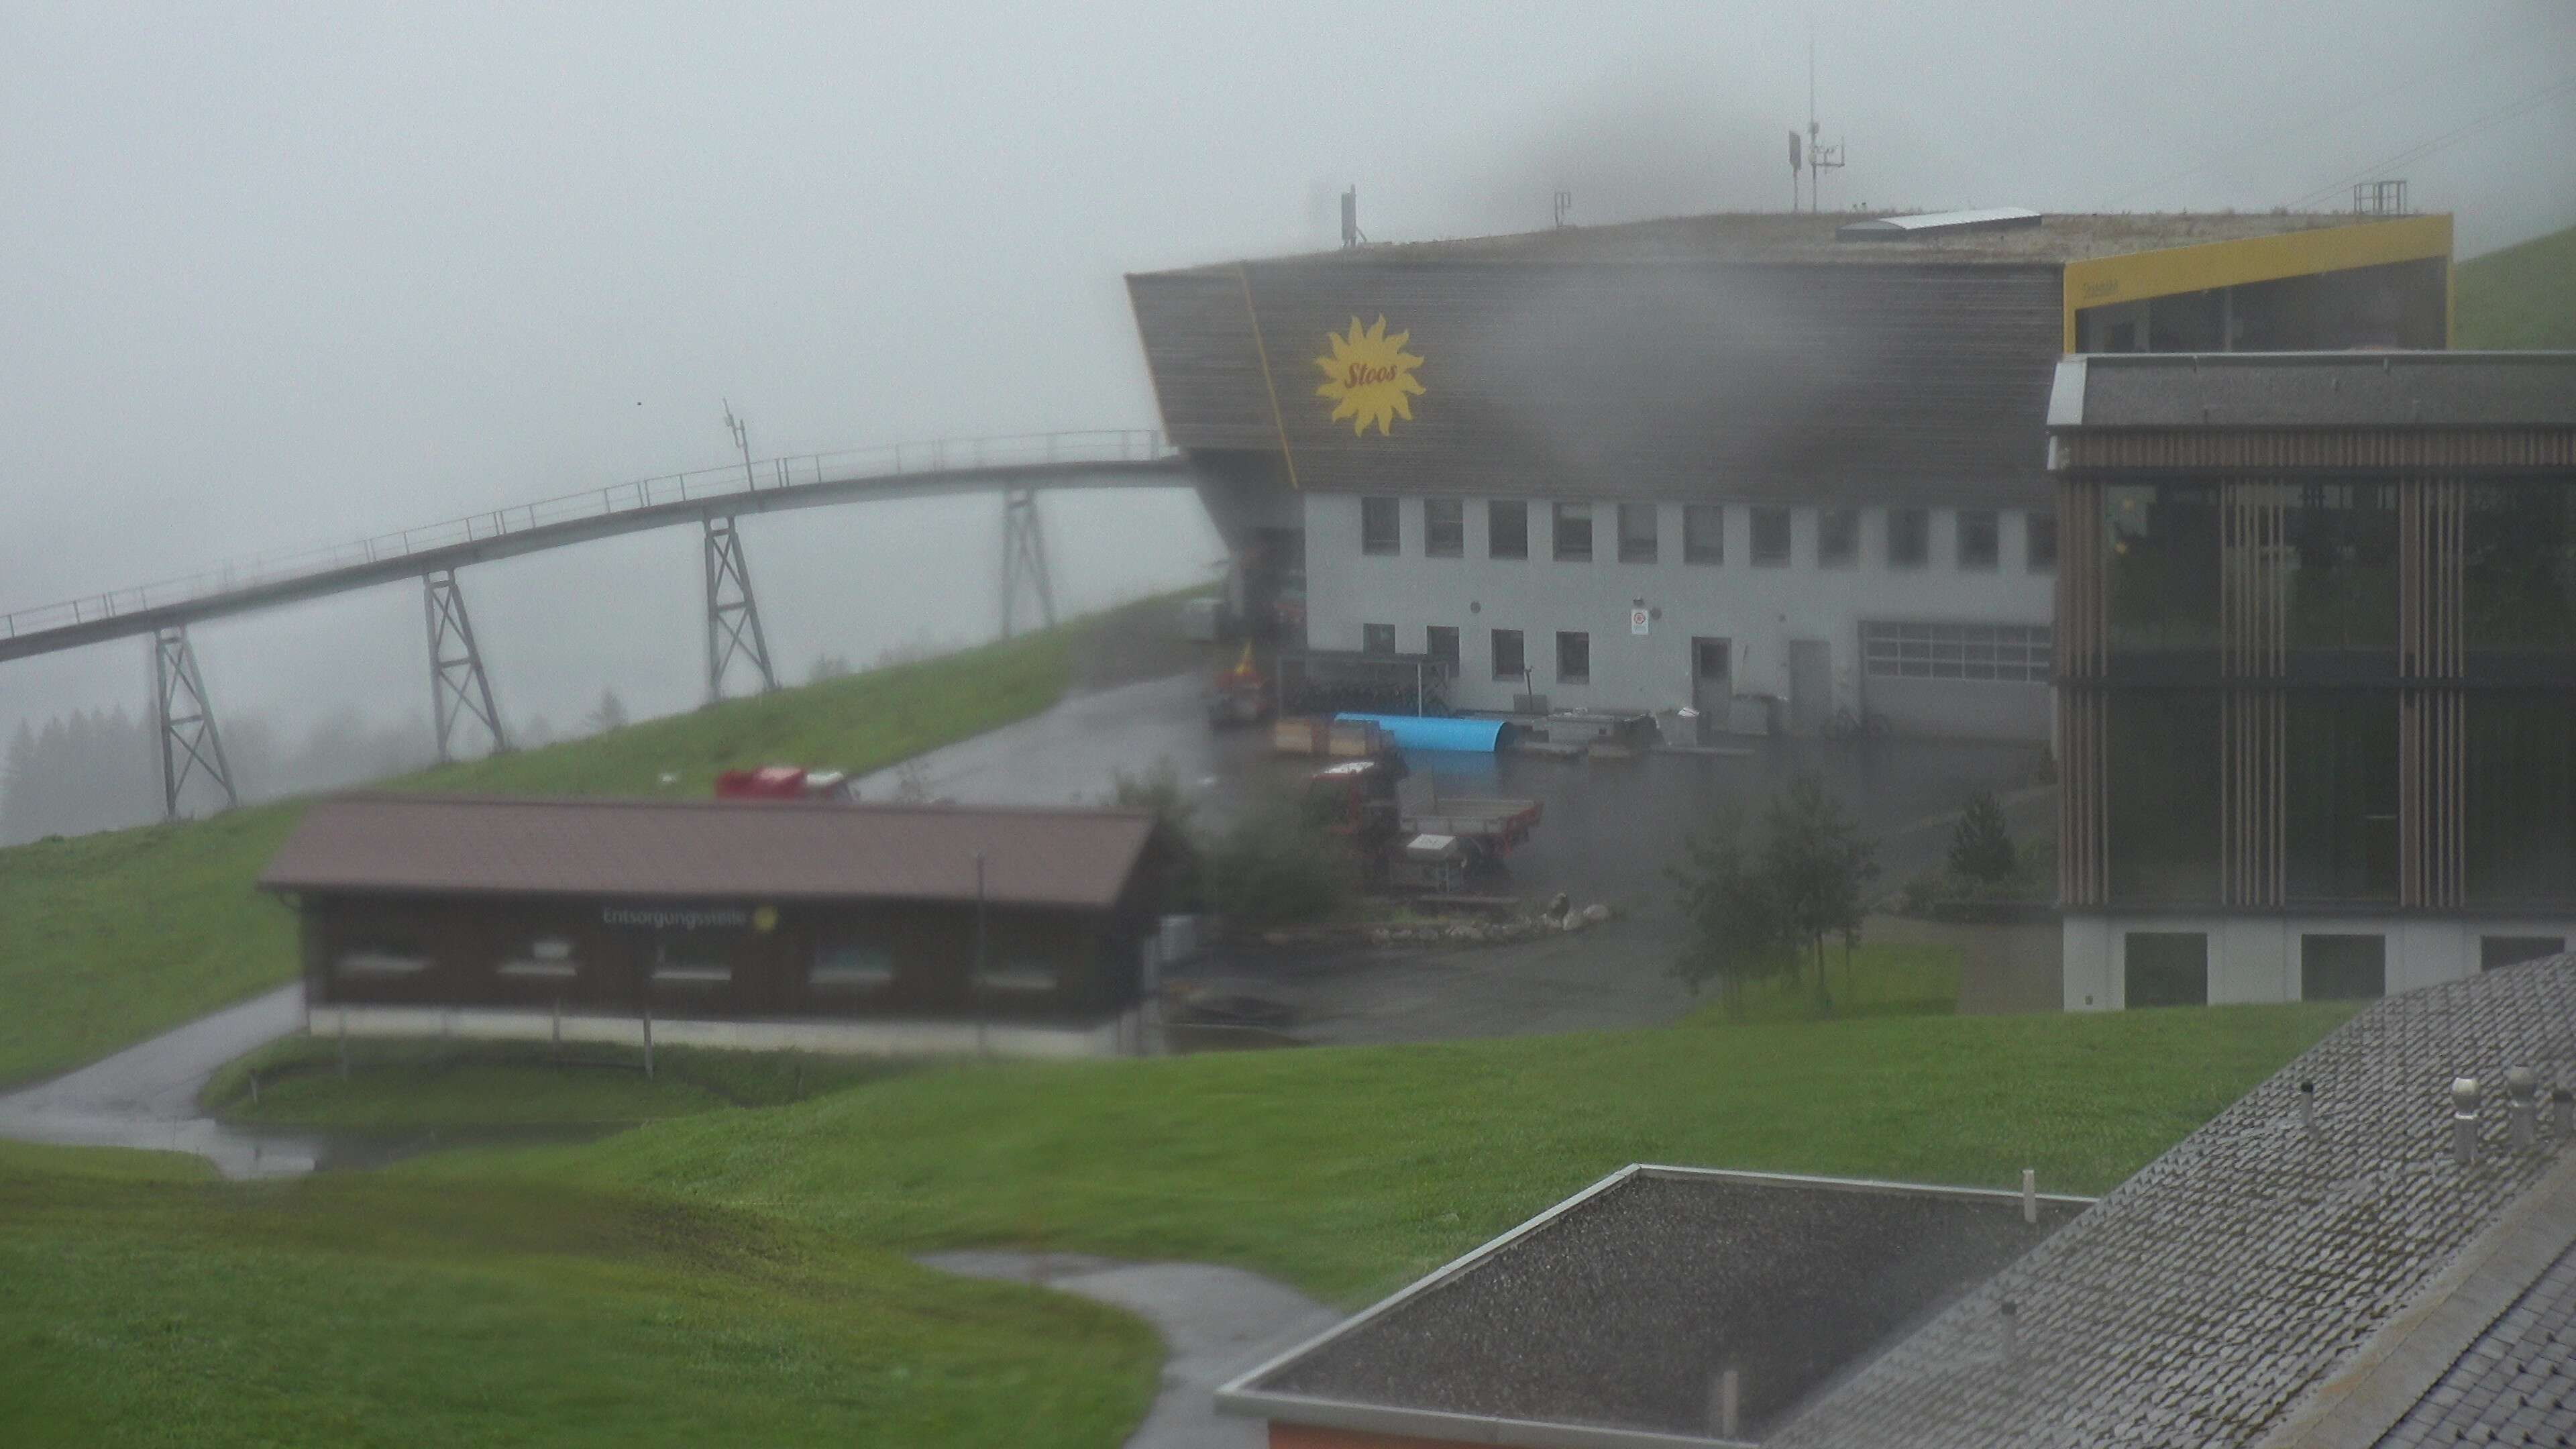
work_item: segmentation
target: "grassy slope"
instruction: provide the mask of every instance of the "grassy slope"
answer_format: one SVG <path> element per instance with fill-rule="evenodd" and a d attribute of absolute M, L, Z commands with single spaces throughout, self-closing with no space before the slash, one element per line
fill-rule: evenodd
<path fill-rule="evenodd" d="M 0 849 L 0 1079 L 0 1085 L 61 1070 L 293 977 L 291 917 L 251 885 L 301 809 L 290 803 L 237 811 L 205 822 L 156 826 Z M 865 772 L 1037 712 L 1059 699 L 1070 678 L 1070 659 L 1107 616 L 1003 643 L 636 725 L 593 739 L 431 770 L 394 784 L 404 788 L 496 792 L 653 793 L 663 772 L 677 773 L 680 793 L 702 794 L 719 769 L 788 760 Z M 1161 600 L 1131 608 L 1168 608 Z"/>
<path fill-rule="evenodd" d="M 855 1242 L 908 1251 L 969 1244 L 1025 1243 L 1138 1257 L 1218 1260 L 1258 1268 L 1345 1303 L 1383 1290 L 1482 1240 L 1616 1166 L 1642 1159 L 2010 1186 L 2028 1164 L 2052 1190 L 2106 1190 L 2350 1013 L 2349 1006 L 2320 1005 L 2013 1018 L 1893 1017 L 1822 1023 L 1776 1022 L 1408 1047 L 1298 1050 L 1105 1063 L 960 1066 L 921 1072 L 783 1108 L 724 1112 L 655 1124 L 590 1146 L 426 1158 L 395 1175 L 530 1176 L 552 1183 L 660 1190 L 699 1203 L 754 1207 Z"/>
<path fill-rule="evenodd" d="M 541 1442 L 560 1445 L 920 1443 L 1109 1446 L 1137 1419 L 1151 1393 L 1161 1352 L 1150 1330 L 1125 1316 L 1063 1295 L 945 1278 L 898 1259 L 742 1213 L 617 1195 L 484 1184 L 432 1192 L 366 1175 L 257 1186 L 205 1182 L 185 1159 L 0 1147 L 0 1437 L 13 1446 L 126 1444 L 424 1446 Z"/>
<path fill-rule="evenodd" d="M 2572 227 L 2458 264 L 2455 268 L 2455 342 L 2462 349 L 2576 348 L 2576 227 Z"/>
<path fill-rule="evenodd" d="M 223 1068 L 201 1093 L 201 1101 L 228 1121 L 269 1125 L 373 1128 L 474 1127 L 539 1124 L 582 1125 L 634 1123 L 737 1107 L 785 1104 L 901 1072 L 905 1064 L 861 1057 L 664 1047 L 657 1052 L 654 1077 L 643 1076 L 641 1050 L 595 1044 L 576 1045 L 558 1060 L 544 1043 L 364 1039 L 349 1043 L 349 1076 L 339 1075 L 340 1044 L 334 1040 L 291 1035 Z M 251 1100 L 250 1075 L 263 1077 L 257 1102 Z"/>

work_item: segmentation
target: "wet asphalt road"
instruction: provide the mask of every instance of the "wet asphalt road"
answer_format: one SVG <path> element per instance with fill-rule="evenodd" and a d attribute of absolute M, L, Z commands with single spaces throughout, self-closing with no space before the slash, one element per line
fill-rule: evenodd
<path fill-rule="evenodd" d="M 124 1147 L 188 1152 L 206 1157 L 229 1177 L 292 1175 L 311 1171 L 327 1153 L 325 1140 L 308 1134 L 235 1130 L 202 1115 L 195 1098 L 206 1082 L 223 1064 L 304 1025 L 301 982 L 229 1007 L 50 1081 L 0 1096 L 0 1137 L 63 1145 Z"/>
<path fill-rule="evenodd" d="M 1720 753 L 1656 751 L 1635 758 L 1563 761 L 1541 756 L 1410 752 L 1406 798 L 1506 795 L 1540 800 L 1544 821 L 1492 890 L 1538 901 L 1563 890 L 1578 904 L 1609 903 L 1620 917 L 1588 932 L 1502 947 L 1449 950 L 1232 950 L 1186 973 L 1237 982 L 1294 1006 L 1297 1038 L 1334 1043 L 1405 1041 L 1657 1025 L 1686 1014 L 1694 1000 L 1666 974 L 1680 928 L 1666 871 L 1691 833 L 1728 808 L 1750 817 L 1798 772 L 1812 769 L 1879 842 L 1877 891 L 1889 891 L 1944 858 L 1954 811 L 1979 788 L 2004 792 L 2023 782 L 2036 758 L 2032 746 L 1900 740 L 1737 739 Z M 1292 787 L 1318 762 L 1272 756 L 1267 728 L 1212 730 L 1199 714 L 1199 679 L 1183 675 L 1078 696 L 1043 714 L 860 781 L 868 798 L 884 798 L 908 771 L 933 797 L 1002 805 L 1104 800 L 1118 776 L 1169 767 L 1202 803 L 1202 816 L 1219 821 L 1259 789 Z M 2044 798 L 2023 796 L 2010 812 L 2025 830 L 2045 808 Z"/>

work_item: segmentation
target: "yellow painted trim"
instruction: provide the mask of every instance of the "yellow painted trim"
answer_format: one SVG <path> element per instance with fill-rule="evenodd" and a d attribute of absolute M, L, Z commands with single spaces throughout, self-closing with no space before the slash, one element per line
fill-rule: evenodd
<path fill-rule="evenodd" d="M 2439 214 L 2324 227 L 2070 262 L 2062 269 L 2063 350 L 2073 352 L 2077 346 L 2076 317 L 2078 309 L 2404 261 L 2451 257 L 2452 217 Z"/>
<path fill-rule="evenodd" d="M 1284 425 L 1284 417 L 1279 403 L 1246 268 L 1238 262 L 1236 269 L 1249 320 L 1255 336 L 1256 350 L 1274 418 L 1274 427 L 1284 459 L 1292 491 L 1301 491 Z"/>

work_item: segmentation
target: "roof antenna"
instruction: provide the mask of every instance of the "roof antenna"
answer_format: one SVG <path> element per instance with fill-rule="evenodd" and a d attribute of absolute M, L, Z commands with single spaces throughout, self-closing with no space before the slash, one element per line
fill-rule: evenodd
<path fill-rule="evenodd" d="M 1840 142 L 1830 147 L 1822 145 L 1819 140 L 1820 126 L 1816 116 L 1816 45 L 1810 12 L 1809 118 L 1806 130 L 1805 164 L 1808 172 L 1809 209 L 1811 213 L 1820 211 L 1819 185 L 1825 171 L 1841 169 L 1845 164 L 1845 144 Z M 1797 145 L 1793 132 L 1792 151 L 1793 186 L 1793 211 L 1794 205 L 1795 173 L 1799 162 Z"/>
<path fill-rule="evenodd" d="M 1342 248 L 1347 249 L 1355 248 L 1366 240 L 1358 225 L 1356 188 L 1355 184 L 1346 189 L 1341 198 L 1341 218 Z"/>

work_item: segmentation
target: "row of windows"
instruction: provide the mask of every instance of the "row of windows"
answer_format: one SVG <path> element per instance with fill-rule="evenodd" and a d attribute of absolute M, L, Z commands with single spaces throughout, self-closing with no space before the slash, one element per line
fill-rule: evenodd
<path fill-rule="evenodd" d="M 2124 933 L 2124 1003 L 2130 1008 L 2209 1004 L 2208 936 L 2205 932 L 2141 931 Z M 2301 1001 L 2373 999 L 2386 992 L 2386 939 L 2377 933 L 2304 933 L 2300 939 Z M 2493 969 L 2558 954 L 2566 948 L 2565 937 L 2489 935 L 2480 937 L 2480 969 Z"/>
<path fill-rule="evenodd" d="M 1528 673 L 1524 631 L 1498 628 L 1490 631 L 1492 674 L 1496 680 L 1521 680 Z M 1589 680 L 1590 633 L 1581 631 L 1558 631 L 1556 636 L 1557 680 L 1561 683 L 1583 683 Z M 1454 626 L 1426 625 L 1426 656 L 1446 664 L 1454 676 L 1460 665 L 1460 630 Z M 1362 624 L 1363 652 L 1390 655 L 1396 652 L 1395 626 L 1390 623 L 1366 623 Z"/>
<path fill-rule="evenodd" d="M 1655 563 L 1661 561 L 1660 505 L 1643 502 L 1614 504 L 1616 557 L 1622 563 Z M 1957 565 L 1964 570 L 1998 570 L 2001 565 L 2001 514 L 1992 509 L 1962 509 L 1955 512 Z M 1920 568 L 1929 565 L 1933 511 L 1918 506 L 1889 509 L 1885 563 L 1894 568 Z M 1814 561 L 1820 568 L 1853 567 L 1859 563 L 1861 510 L 1855 507 L 1818 508 Z M 1725 563 L 1725 504 L 1683 504 L 1681 554 L 1687 564 Z M 1587 562 L 1595 557 L 1593 504 L 1576 502 L 1551 503 L 1551 556 L 1558 561 Z M 1750 507 L 1751 561 L 1756 567 L 1788 566 L 1793 549 L 1792 510 L 1787 506 L 1757 505 Z M 1529 558 L 1529 503 L 1517 500 L 1487 501 L 1487 557 L 1516 560 Z M 1463 557 L 1465 542 L 1463 500 L 1427 497 L 1423 502 L 1423 552 L 1426 557 Z M 1362 498 L 1362 551 L 1373 556 L 1403 553 L 1402 501 L 1394 497 Z M 2056 517 L 2051 512 L 2025 514 L 2025 567 L 2032 572 L 2054 571 L 2057 556 Z"/>
<path fill-rule="evenodd" d="M 2053 655 L 2053 629 L 2046 625 L 2027 625 L 1872 621 L 1862 624 L 1862 652 L 1866 674 L 1885 677 L 2045 682 L 2050 678 Z"/>
<path fill-rule="evenodd" d="M 807 985 L 818 991 L 861 993 L 885 990 L 893 984 L 897 972 L 892 954 L 882 948 L 846 943 L 827 943 L 819 947 L 807 972 Z M 730 984 L 734 970 L 722 942 L 672 942 L 650 969 L 650 981 L 659 988 L 702 989 Z M 395 979 L 423 974 L 434 964 L 430 955 L 411 939 L 392 937 L 364 941 L 343 952 L 335 962 L 337 974 L 345 978 Z M 580 973 L 570 940 L 549 935 L 530 942 L 524 952 L 496 966 L 495 975 L 512 980 L 570 980 Z M 1062 966 L 1040 960 L 1010 960 L 987 966 L 975 979 L 979 989 L 1004 993 L 1051 992 L 1062 984 Z"/>

